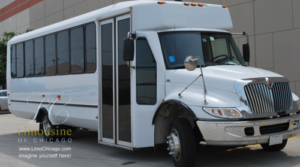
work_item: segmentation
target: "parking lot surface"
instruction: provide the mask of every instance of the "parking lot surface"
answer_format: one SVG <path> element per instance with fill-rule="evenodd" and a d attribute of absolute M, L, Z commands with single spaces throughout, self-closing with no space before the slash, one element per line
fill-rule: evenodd
<path fill-rule="evenodd" d="M 79 166 L 90 167 L 88 166 L 107 167 L 116 167 L 120 166 L 133 167 L 172 167 L 173 164 L 166 150 L 155 154 L 153 152 L 153 148 L 147 148 L 134 151 L 130 151 L 98 144 L 97 141 L 97 132 L 81 130 L 76 131 L 69 141 L 61 142 L 45 142 L 41 136 L 37 136 L 31 135 L 21 136 L 24 130 L 34 129 L 38 130 L 38 124 L 32 123 L 29 120 L 16 117 L 8 112 L 0 111 L 0 167 L 11 167 L 18 166 L 27 167 L 44 166 L 42 167 L 55 166 L 74 167 Z M 197 154 L 197 159 L 196 166 L 210 167 L 221 166 L 236 167 L 247 166 L 251 167 L 264 166 L 281 167 L 285 166 L 300 167 L 300 136 L 290 139 L 285 149 L 279 152 L 265 152 L 259 145 L 255 145 L 244 147 L 235 148 L 203 147 Z"/>

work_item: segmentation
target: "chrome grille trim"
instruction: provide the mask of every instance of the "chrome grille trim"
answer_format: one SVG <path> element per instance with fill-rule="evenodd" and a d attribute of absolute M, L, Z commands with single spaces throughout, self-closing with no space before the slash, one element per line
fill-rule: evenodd
<path fill-rule="evenodd" d="M 272 88 L 271 89 L 265 84 L 261 83 L 245 85 L 244 89 L 251 111 L 255 114 L 260 114 L 278 112 L 284 111 L 291 110 L 293 106 L 292 103 L 292 95 L 291 88 L 288 82 L 277 82 L 279 83 L 274 83 Z"/>

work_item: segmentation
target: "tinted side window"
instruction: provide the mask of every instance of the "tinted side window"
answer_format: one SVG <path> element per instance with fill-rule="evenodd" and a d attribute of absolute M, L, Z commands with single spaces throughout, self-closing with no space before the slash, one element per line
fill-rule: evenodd
<path fill-rule="evenodd" d="M 54 34 L 46 36 L 45 41 L 45 47 L 46 63 L 46 75 L 55 75 L 56 73 L 56 46 L 55 35 Z"/>
<path fill-rule="evenodd" d="M 58 70 L 58 74 L 68 74 L 69 72 L 69 33 L 68 31 L 64 31 L 57 34 L 57 56 Z"/>
<path fill-rule="evenodd" d="M 16 47 L 17 46 L 13 45 L 11 51 L 11 77 L 14 78 L 16 77 Z"/>
<path fill-rule="evenodd" d="M 82 73 L 84 69 L 84 40 L 83 31 L 83 27 L 78 27 L 78 28 L 71 30 L 71 72 L 74 73 Z"/>
<path fill-rule="evenodd" d="M 85 33 L 86 37 L 86 43 L 85 41 L 86 51 L 86 62 L 85 66 L 86 72 L 95 72 L 96 70 L 96 28 L 94 23 L 90 24 L 89 23 L 86 27 Z"/>
<path fill-rule="evenodd" d="M 23 43 L 19 44 L 17 46 L 17 77 L 24 77 L 24 47 Z"/>
<path fill-rule="evenodd" d="M 33 45 L 33 41 L 29 41 L 25 42 L 25 77 L 33 77 L 34 73 L 34 60 Z"/>
<path fill-rule="evenodd" d="M 34 61 L 35 65 L 35 76 L 43 76 L 45 74 L 44 57 L 44 41 L 43 37 L 41 38 L 36 39 L 34 43 L 35 47 L 34 46 L 35 54 L 35 63 Z"/>
<path fill-rule="evenodd" d="M 137 103 L 139 104 L 143 104 L 152 105 L 156 104 L 156 88 L 157 82 L 156 84 L 157 76 L 156 62 L 155 60 L 151 50 L 147 41 L 145 38 L 139 38 L 138 40 L 137 38 L 136 66 L 137 73 L 136 80 L 137 84 L 136 88 L 137 96 Z"/>
<path fill-rule="evenodd" d="M 7 92 L 5 91 L 6 92 L 2 92 L 3 96 L 7 96 Z"/>

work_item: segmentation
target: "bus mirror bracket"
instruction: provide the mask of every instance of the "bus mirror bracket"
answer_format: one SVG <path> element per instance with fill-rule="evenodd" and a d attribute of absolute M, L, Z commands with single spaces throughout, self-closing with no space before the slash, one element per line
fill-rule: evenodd
<path fill-rule="evenodd" d="M 136 35 L 137 34 L 128 32 L 128 34 L 127 38 L 124 39 L 123 52 L 123 60 L 126 61 L 127 61 L 127 65 L 132 68 L 135 69 L 135 67 L 130 65 L 130 61 L 133 61 L 134 59 L 134 42 Z"/>
<path fill-rule="evenodd" d="M 246 36 L 247 40 L 247 43 L 245 44 L 243 44 L 243 55 L 245 62 L 246 60 L 247 65 L 249 65 L 250 59 L 250 51 L 249 40 L 249 36 L 245 31 L 242 33 L 232 33 L 232 35 L 242 35 Z"/>

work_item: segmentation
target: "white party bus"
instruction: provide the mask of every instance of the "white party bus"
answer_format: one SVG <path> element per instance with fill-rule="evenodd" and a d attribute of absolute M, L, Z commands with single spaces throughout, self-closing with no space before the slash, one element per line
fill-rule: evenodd
<path fill-rule="evenodd" d="M 100 9 L 14 37 L 8 43 L 7 74 L 7 87 L 9 110 L 18 117 L 35 120 L 39 122 L 45 138 L 52 139 L 60 135 L 46 132 L 53 129 L 80 128 L 98 131 L 98 143 L 131 150 L 148 147 L 160 148 L 165 146 L 173 160 L 176 167 L 187 167 L 194 166 L 196 158 L 196 150 L 200 143 L 217 146 L 240 146 L 259 144 L 267 151 L 279 151 L 286 146 L 288 138 L 299 135 L 300 131 L 299 121 L 300 115 L 298 106 L 299 98 L 292 92 L 287 78 L 273 72 L 247 66 L 249 59 L 249 44 L 243 46 L 244 58 L 239 50 L 229 30 L 232 29 L 232 22 L 228 8 L 221 5 L 168 1 L 129 1 L 119 3 Z"/>

